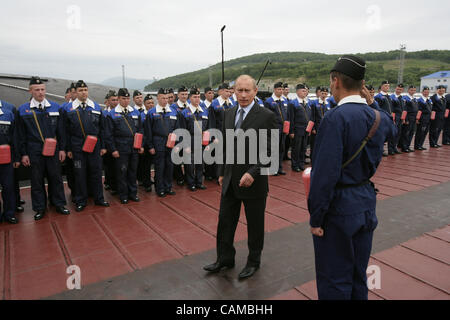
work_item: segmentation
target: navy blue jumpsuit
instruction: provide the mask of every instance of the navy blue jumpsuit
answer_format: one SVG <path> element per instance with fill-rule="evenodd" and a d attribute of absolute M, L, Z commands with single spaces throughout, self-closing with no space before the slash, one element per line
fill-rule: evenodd
<path fill-rule="evenodd" d="M 355 154 L 375 121 L 375 111 L 366 105 L 359 96 L 354 96 L 349 102 L 338 106 L 327 113 L 322 121 L 317 137 L 312 166 L 311 186 L 308 202 L 311 227 L 324 229 L 324 237 L 313 236 L 318 294 L 320 299 L 368 299 L 368 293 L 366 271 L 371 250 L 373 232 L 377 225 L 377 218 L 375 213 L 376 201 L 376 192 L 369 180 L 375 173 L 382 158 L 384 143 L 397 132 L 392 119 L 387 113 L 381 110 L 381 121 L 376 133 L 363 150 L 346 168 L 342 169 L 343 164 Z"/>
<path fill-rule="evenodd" d="M 98 104 L 90 100 L 88 100 L 84 111 L 79 100 L 74 101 L 65 105 L 64 113 L 67 142 L 66 149 L 73 154 L 74 172 L 74 184 L 73 201 L 78 205 L 86 206 L 88 197 L 88 186 L 90 187 L 95 203 L 104 203 L 102 181 L 102 160 L 100 154 L 100 149 L 106 149 L 104 141 L 105 119 L 102 114 L 102 109 Z M 98 140 L 92 153 L 87 153 L 82 150 L 87 135 L 96 136 Z"/>
<path fill-rule="evenodd" d="M 2 194 L 3 206 L 0 202 L 0 223 L 3 218 L 14 218 L 15 214 L 16 202 L 15 177 L 14 176 L 13 162 L 20 162 L 20 156 L 17 149 L 17 141 L 16 120 L 12 111 L 4 107 L 5 104 L 2 100 L 0 107 L 0 145 L 9 145 L 11 152 L 11 162 L 8 164 L 0 164 L 0 185 L 2 188 Z"/>
<path fill-rule="evenodd" d="M 140 112 L 129 106 L 126 115 L 123 109 L 120 105 L 111 110 L 106 118 L 105 143 L 108 151 L 112 153 L 118 150 L 120 157 L 115 159 L 115 175 L 117 183 L 117 190 L 121 201 L 137 197 L 137 182 L 138 150 L 133 147 L 135 134 L 139 133 L 143 134 L 142 122 L 140 118 Z"/>
<path fill-rule="evenodd" d="M 49 193 L 50 200 L 52 204 L 58 207 L 66 206 L 66 202 L 59 158 L 59 152 L 65 150 L 66 143 L 64 125 L 60 106 L 54 102 L 45 100 L 41 103 L 42 110 L 39 109 L 38 102 L 32 99 L 33 106 L 32 108 L 30 102 L 22 105 L 19 109 L 18 138 L 19 142 L 19 149 L 21 156 L 29 156 L 31 164 L 31 187 L 32 209 L 37 212 L 45 210 L 47 205 L 47 199 L 44 182 L 44 177 L 47 176 L 48 182 L 52 187 Z M 51 157 L 43 156 L 42 153 L 44 142 L 42 138 L 56 138 L 57 142 L 55 154 Z M 33 112 L 35 113 L 42 135 L 39 132 L 38 127 L 34 118 Z"/>

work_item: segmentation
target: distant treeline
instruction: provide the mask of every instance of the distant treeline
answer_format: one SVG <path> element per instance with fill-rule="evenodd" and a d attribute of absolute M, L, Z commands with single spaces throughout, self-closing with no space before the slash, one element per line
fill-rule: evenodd
<path fill-rule="evenodd" d="M 272 62 L 268 67 L 262 81 L 262 89 L 269 87 L 276 81 L 288 82 L 291 86 L 304 81 L 311 87 L 329 84 L 329 72 L 340 55 L 331 55 L 319 53 L 297 52 L 278 52 L 272 53 L 256 54 L 231 60 L 225 62 L 225 81 L 232 81 L 242 74 L 248 74 L 258 79 L 268 59 Z M 419 86 L 421 77 L 439 71 L 450 70 L 450 50 L 426 50 L 415 52 L 407 52 L 404 71 L 404 83 Z M 367 61 L 368 68 L 366 74 L 367 82 L 376 86 L 384 80 L 388 80 L 392 83 L 396 83 L 398 76 L 400 50 L 395 51 L 357 54 Z M 217 87 L 221 81 L 221 64 L 219 63 L 208 68 L 159 80 L 145 87 L 145 91 L 152 91 L 162 87 L 176 89 L 183 85 L 190 87 L 195 86 L 202 88 L 210 85 L 210 73 L 213 87 Z"/>

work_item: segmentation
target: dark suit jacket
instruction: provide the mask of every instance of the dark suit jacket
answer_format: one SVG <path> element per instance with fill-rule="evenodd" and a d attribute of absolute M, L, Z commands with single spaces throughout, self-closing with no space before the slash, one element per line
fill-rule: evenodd
<path fill-rule="evenodd" d="M 259 135 L 259 129 L 268 129 L 267 142 L 268 149 L 266 154 L 270 157 L 271 144 L 270 143 L 270 130 L 278 128 L 275 115 L 271 110 L 261 107 L 256 102 L 243 122 L 241 126 L 241 130 L 255 129 L 257 132 L 257 146 L 258 152 L 256 164 L 251 164 L 249 154 L 249 140 L 246 138 L 245 151 L 246 151 L 245 164 L 226 164 L 226 144 L 227 146 L 226 133 L 227 129 L 234 129 L 235 125 L 235 119 L 238 108 L 237 106 L 225 111 L 222 129 L 224 141 L 224 164 L 219 167 L 220 176 L 224 177 L 223 181 L 222 194 L 226 194 L 229 188 L 231 188 L 236 198 L 243 199 L 266 198 L 268 191 L 268 175 L 260 175 L 262 167 L 270 167 L 270 163 L 265 165 L 260 164 Z M 240 180 L 245 173 L 249 173 L 254 179 L 252 186 L 248 188 L 243 188 L 239 187 Z M 235 138 L 233 143 L 234 147 L 234 163 L 237 163 L 237 148 L 236 144 L 237 138 Z"/>

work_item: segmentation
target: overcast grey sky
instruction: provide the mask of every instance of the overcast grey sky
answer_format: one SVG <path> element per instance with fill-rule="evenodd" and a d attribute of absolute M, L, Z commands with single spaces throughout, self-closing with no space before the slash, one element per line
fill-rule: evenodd
<path fill-rule="evenodd" d="M 126 65 L 126 76 L 143 79 L 160 78 L 200 69 L 219 62 L 221 58 L 220 39 L 220 28 L 225 24 L 224 39 L 226 60 L 256 53 L 284 51 L 301 51 L 331 53 L 351 53 L 395 50 L 402 43 L 406 44 L 408 51 L 431 49 L 450 49 L 450 2 L 431 0 L 388 1 L 382 0 L 303 1 L 273 0 L 245 1 L 241 0 L 213 1 L 168 0 L 164 1 L 60 0 L 18 0 L 6 2 L 2 0 L 0 26 L 0 73 L 28 74 L 100 82 L 107 78 L 121 75 L 121 64 Z"/>

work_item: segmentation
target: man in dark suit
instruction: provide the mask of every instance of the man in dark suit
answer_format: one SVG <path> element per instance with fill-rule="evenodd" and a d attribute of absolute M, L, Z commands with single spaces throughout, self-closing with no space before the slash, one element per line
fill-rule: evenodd
<path fill-rule="evenodd" d="M 219 167 L 219 183 L 222 187 L 222 192 L 217 235 L 217 259 L 215 263 L 204 267 L 204 270 L 214 273 L 225 269 L 234 267 L 236 250 L 233 245 L 234 237 L 240 214 L 241 203 L 244 203 L 247 224 L 249 253 L 246 266 L 239 275 L 239 279 L 249 278 L 259 269 L 264 239 L 264 215 L 268 190 L 269 165 L 275 173 L 278 169 L 278 163 L 262 163 L 260 156 L 266 151 L 259 149 L 259 140 L 263 138 L 267 139 L 267 156 L 274 162 L 278 162 L 278 145 L 275 152 L 271 152 L 271 134 L 277 135 L 278 127 L 274 113 L 268 109 L 259 106 L 255 101 L 257 89 L 255 80 L 249 76 L 243 75 L 236 80 L 235 88 L 238 102 L 236 106 L 225 111 L 222 129 L 225 149 L 224 154 L 225 164 Z M 229 141 L 230 136 L 227 137 L 226 132 L 233 132 L 240 129 L 247 134 L 255 130 L 257 142 L 252 141 L 252 146 L 257 146 L 254 150 L 250 149 L 250 139 L 245 139 L 245 163 L 236 165 L 239 152 L 235 152 L 242 147 L 237 145 L 239 130 L 234 136 L 234 141 Z M 230 161 L 225 154 L 234 148 L 234 158 Z M 268 133 L 264 138 L 259 135 L 264 132 Z M 273 141 L 278 142 L 278 137 L 274 137 Z M 250 155 L 250 151 L 257 152 Z M 257 161 L 251 161 L 253 157 Z"/>

